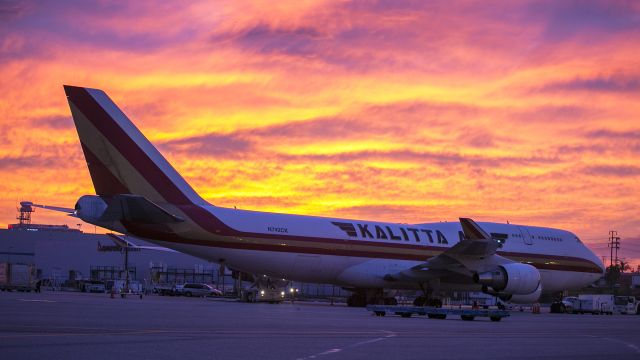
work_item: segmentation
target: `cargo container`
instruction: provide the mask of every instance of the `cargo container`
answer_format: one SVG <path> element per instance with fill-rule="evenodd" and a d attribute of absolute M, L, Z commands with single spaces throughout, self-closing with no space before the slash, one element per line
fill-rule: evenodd
<path fill-rule="evenodd" d="M 31 291 L 35 289 L 36 273 L 35 266 L 26 264 L 20 264 L 4 262 L 0 264 L 0 290 L 7 291 L 17 290 L 20 291 Z"/>

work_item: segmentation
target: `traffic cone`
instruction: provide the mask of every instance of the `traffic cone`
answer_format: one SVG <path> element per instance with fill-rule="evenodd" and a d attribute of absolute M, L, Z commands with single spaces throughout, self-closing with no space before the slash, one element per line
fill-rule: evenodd
<path fill-rule="evenodd" d="M 540 304 L 538 303 L 534 303 L 532 306 L 532 313 L 535 314 L 540 314 Z"/>

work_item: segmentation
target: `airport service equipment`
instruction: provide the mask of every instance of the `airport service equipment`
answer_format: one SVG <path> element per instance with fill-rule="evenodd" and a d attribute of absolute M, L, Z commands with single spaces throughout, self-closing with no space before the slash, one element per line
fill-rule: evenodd
<path fill-rule="evenodd" d="M 98 293 L 104 293 L 106 292 L 106 288 L 104 282 L 95 280 L 93 281 L 88 281 L 83 284 L 82 289 L 83 292 Z"/>
<path fill-rule="evenodd" d="M 243 301 L 251 303 L 254 302 L 260 302 L 279 303 L 285 300 L 285 292 L 281 289 L 259 288 L 250 288 L 241 290 L 240 299 Z"/>
<path fill-rule="evenodd" d="M 5 291 L 17 290 L 20 291 L 27 291 L 29 292 L 34 289 L 36 274 L 34 265 L 7 263 L 9 262 L 0 263 L 0 290 Z"/>
<path fill-rule="evenodd" d="M 108 292 L 113 291 L 116 293 L 143 294 L 143 288 L 142 284 L 138 281 L 132 281 L 134 280 L 129 281 L 129 290 L 125 289 L 126 285 L 126 281 L 121 279 L 115 280 L 108 280 L 106 283 L 106 289 Z"/>
<path fill-rule="evenodd" d="M 473 320 L 477 317 L 488 317 L 492 322 L 500 321 L 502 318 L 510 316 L 509 312 L 504 310 L 470 309 L 463 309 L 428 307 L 404 306 L 376 305 L 368 305 L 366 309 L 373 312 L 376 316 L 384 316 L 388 313 L 399 315 L 406 318 L 416 315 L 426 316 L 431 319 L 446 319 L 446 317 L 450 315 L 459 316 L 462 320 L 469 321 Z"/>
<path fill-rule="evenodd" d="M 640 303 L 635 297 L 631 296 L 616 296 L 614 300 L 615 302 L 615 311 L 624 314 L 640 314 Z"/>
<path fill-rule="evenodd" d="M 567 297 L 563 299 L 563 302 L 567 313 L 582 314 L 586 313 L 597 314 L 613 314 L 614 304 L 614 299 L 613 295 L 599 294 L 582 294 L 577 297 Z"/>

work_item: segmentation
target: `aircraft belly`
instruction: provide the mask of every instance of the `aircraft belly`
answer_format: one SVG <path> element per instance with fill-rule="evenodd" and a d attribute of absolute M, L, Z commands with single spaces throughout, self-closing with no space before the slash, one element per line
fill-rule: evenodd
<path fill-rule="evenodd" d="M 337 275 L 346 269 L 364 260 L 356 258 L 336 256 L 303 254 L 288 252 L 279 252 L 225 248 L 149 240 L 157 244 L 204 259 L 217 263 L 224 263 L 227 267 L 249 273 L 284 278 L 296 281 L 324 283 L 331 283 L 335 282 Z"/>
<path fill-rule="evenodd" d="M 547 270 L 540 270 L 543 293 L 549 293 L 562 291 L 570 289 L 578 289 L 589 285 L 598 280 L 602 275 L 598 273 L 589 273 L 569 271 Z"/>

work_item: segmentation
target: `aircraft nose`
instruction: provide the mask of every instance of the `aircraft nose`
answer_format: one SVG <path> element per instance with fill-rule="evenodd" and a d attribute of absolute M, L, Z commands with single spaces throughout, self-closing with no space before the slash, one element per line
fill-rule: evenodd
<path fill-rule="evenodd" d="M 604 276 L 606 271 L 606 267 L 603 262 L 601 258 L 598 257 L 595 253 L 591 252 L 592 257 L 592 261 L 597 265 L 600 270 L 600 273 Z"/>

